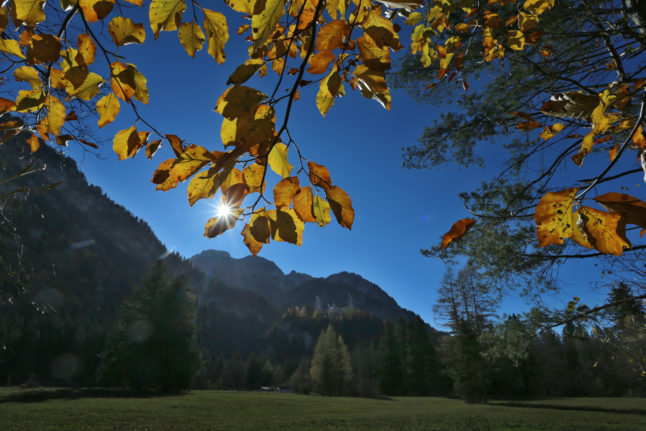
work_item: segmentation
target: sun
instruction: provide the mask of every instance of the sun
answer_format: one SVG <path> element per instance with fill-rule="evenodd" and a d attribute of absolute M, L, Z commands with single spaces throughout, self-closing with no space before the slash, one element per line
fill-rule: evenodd
<path fill-rule="evenodd" d="M 218 206 L 216 211 L 217 217 L 223 218 L 227 218 L 231 216 L 232 216 L 232 209 L 227 203 L 223 202 Z"/>

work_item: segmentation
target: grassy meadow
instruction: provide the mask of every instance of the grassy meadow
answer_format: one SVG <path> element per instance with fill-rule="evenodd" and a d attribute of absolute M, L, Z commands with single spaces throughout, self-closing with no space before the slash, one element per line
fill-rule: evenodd
<path fill-rule="evenodd" d="M 15 388 L 0 388 L 0 431 L 89 430 L 95 431 L 110 430 L 148 431 L 249 430 L 257 431 L 272 430 L 303 430 L 312 431 L 325 430 L 380 431 L 384 430 L 433 431 L 448 430 L 465 431 L 512 430 L 518 431 L 541 430 L 604 430 L 646 431 L 646 398 L 555 398 L 527 401 L 496 401 L 486 405 L 468 405 L 458 400 L 442 398 L 400 397 L 387 399 L 343 398 L 270 393 L 210 391 L 193 391 L 184 395 L 162 396 L 150 396 L 102 391 L 61 389 L 20 390 Z"/>

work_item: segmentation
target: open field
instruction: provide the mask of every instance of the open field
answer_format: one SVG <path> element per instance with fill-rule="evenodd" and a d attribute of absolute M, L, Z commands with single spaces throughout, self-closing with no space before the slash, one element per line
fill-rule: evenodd
<path fill-rule="evenodd" d="M 138 396 L 106 391 L 65 389 L 21 390 L 13 388 L 0 388 L 0 431 L 89 430 L 173 431 L 192 430 L 282 430 L 305 430 L 309 431 L 328 430 L 379 431 L 386 430 L 427 431 L 568 430 L 623 430 L 646 431 L 646 398 L 555 398 L 518 402 L 497 401 L 487 405 L 468 405 L 460 401 L 442 398 L 424 398 L 402 397 L 389 400 L 354 398 L 340 398 L 271 393 L 209 391 L 193 391 L 187 394 L 174 396 Z"/>

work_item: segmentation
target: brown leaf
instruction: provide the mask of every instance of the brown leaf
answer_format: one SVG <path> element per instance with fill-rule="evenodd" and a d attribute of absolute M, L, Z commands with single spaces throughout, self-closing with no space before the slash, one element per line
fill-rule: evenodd
<path fill-rule="evenodd" d="M 610 192 L 594 198 L 595 200 L 607 209 L 622 216 L 622 222 L 626 224 L 633 224 L 641 227 L 642 228 L 646 228 L 646 203 L 636 198 L 626 194 L 614 192 Z"/>
<path fill-rule="evenodd" d="M 145 151 L 146 155 L 147 158 L 152 159 L 152 158 L 160 146 L 162 141 L 161 139 L 157 139 L 159 140 L 154 140 L 147 144 Z"/>
<path fill-rule="evenodd" d="M 184 148 L 183 141 L 175 135 L 170 134 L 166 134 L 166 138 L 167 138 L 176 156 L 176 157 L 180 157 L 181 154 L 185 151 Z"/>
<path fill-rule="evenodd" d="M 316 47 L 317 51 L 324 51 L 337 49 L 343 47 L 344 40 L 348 38 L 350 34 L 350 28 L 345 20 L 333 20 L 320 28 L 316 40 Z"/>
<path fill-rule="evenodd" d="M 36 34 L 32 36 L 26 54 L 28 64 L 44 64 L 52 63 L 58 60 L 62 46 L 59 38 L 55 36 L 47 34 Z"/>
<path fill-rule="evenodd" d="M 441 248 L 444 249 L 452 242 L 462 237 L 477 221 L 469 218 L 465 218 L 458 221 L 454 223 L 449 231 L 443 235 Z"/>
<path fill-rule="evenodd" d="M 309 68 L 306 70 L 310 73 L 315 74 L 325 73 L 330 63 L 335 60 L 335 55 L 330 51 L 322 51 L 311 57 Z"/>
<path fill-rule="evenodd" d="M 263 243 L 256 240 L 254 236 L 251 233 L 251 229 L 249 223 L 243 227 L 241 234 L 243 237 L 243 241 L 248 248 L 251 253 L 255 256 L 259 253 L 263 245 Z"/>
<path fill-rule="evenodd" d="M 313 212 L 313 195 L 311 187 L 307 186 L 299 189 L 294 196 L 293 201 L 293 208 L 298 217 L 304 222 L 316 222 L 317 220 Z"/>
<path fill-rule="evenodd" d="M 283 179 L 277 183 L 273 190 L 274 194 L 274 202 L 277 208 L 279 208 L 292 205 L 291 204 L 294 196 L 300 188 L 298 177 L 289 177 Z"/>

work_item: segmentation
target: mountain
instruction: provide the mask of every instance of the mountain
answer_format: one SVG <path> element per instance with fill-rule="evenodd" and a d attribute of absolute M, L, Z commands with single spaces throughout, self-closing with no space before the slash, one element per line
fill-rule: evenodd
<path fill-rule="evenodd" d="M 236 288 L 255 291 L 270 299 L 278 308 L 286 308 L 295 306 L 314 305 L 326 308 L 334 307 L 339 308 L 350 306 L 368 311 L 379 318 L 395 320 L 401 317 L 407 320 L 413 318 L 416 314 L 399 306 L 396 301 L 379 287 L 357 274 L 346 272 L 337 273 L 324 278 L 318 278 L 292 271 L 287 275 L 273 262 L 262 257 L 248 256 L 240 259 L 232 258 L 226 251 L 206 250 L 190 258 L 190 262 L 197 268 L 210 276 Z"/>

